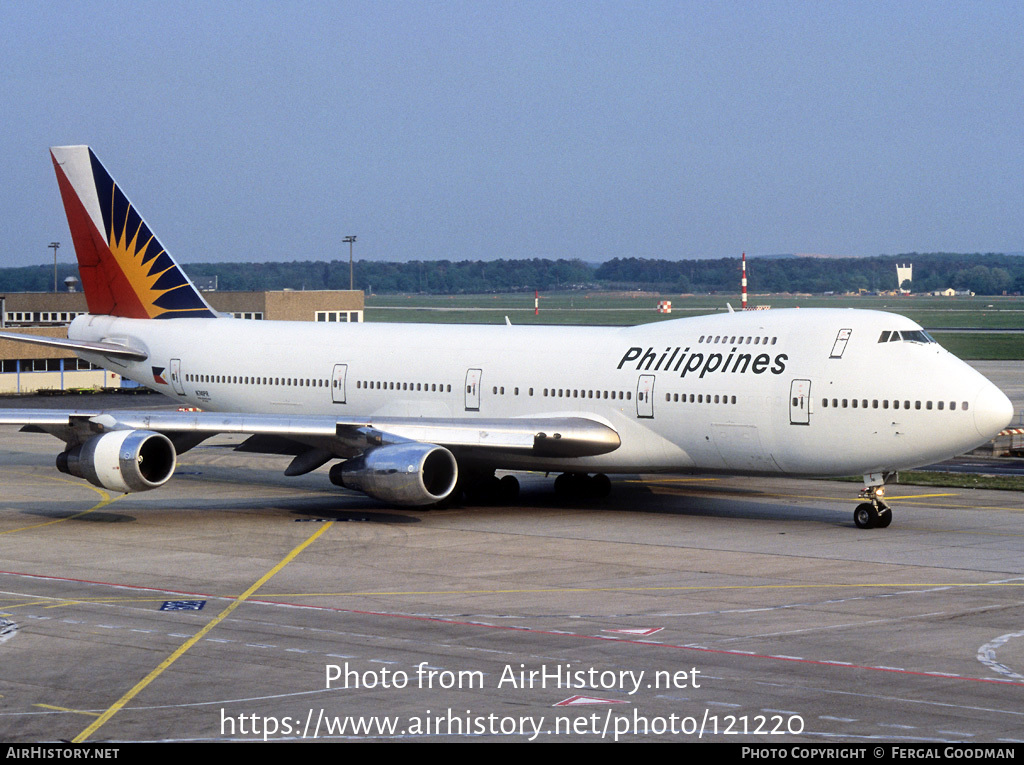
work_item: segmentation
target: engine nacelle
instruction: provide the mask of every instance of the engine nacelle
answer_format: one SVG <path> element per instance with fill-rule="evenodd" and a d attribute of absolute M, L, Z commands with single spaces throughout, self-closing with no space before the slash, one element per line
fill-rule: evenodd
<path fill-rule="evenodd" d="M 400 505 L 417 506 L 433 504 L 447 498 L 455 488 L 458 475 L 457 462 L 450 451 L 437 445 L 420 443 L 408 443 L 376 447 L 355 458 L 333 466 L 330 471 L 330 479 L 334 484 L 359 491 L 379 500 Z"/>
<path fill-rule="evenodd" d="M 176 451 L 171 441 L 165 436 L 157 432 L 141 430 L 110 431 L 95 437 L 78 446 L 59 454 L 56 461 L 57 468 L 61 472 L 85 479 L 95 486 L 123 493 L 151 490 L 163 485 L 172 475 L 176 466 Z"/>

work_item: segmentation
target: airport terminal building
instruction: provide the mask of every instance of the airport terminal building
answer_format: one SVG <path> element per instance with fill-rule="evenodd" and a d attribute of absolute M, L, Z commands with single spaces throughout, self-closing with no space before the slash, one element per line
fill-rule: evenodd
<path fill-rule="evenodd" d="M 122 380 L 119 375 L 94 366 L 61 349 L 0 339 L 0 394 L 32 393 L 45 390 L 61 391 L 127 387 L 136 387 L 136 383 Z M 361 322 L 364 316 L 364 292 L 341 290 L 307 291 L 283 290 L 255 292 L 207 292 L 203 295 L 214 309 L 241 320 L 263 320 Z M 84 294 L 77 292 L 59 293 L 10 293 L 0 297 L 0 327 L 25 334 L 67 338 L 67 325 L 75 318 L 88 312 Z"/>

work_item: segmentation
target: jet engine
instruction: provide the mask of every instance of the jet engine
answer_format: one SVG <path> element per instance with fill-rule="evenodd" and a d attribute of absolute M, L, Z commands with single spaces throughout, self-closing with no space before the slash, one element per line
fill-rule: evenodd
<path fill-rule="evenodd" d="M 400 505 L 417 506 L 433 504 L 447 498 L 455 488 L 458 475 L 457 463 L 451 451 L 437 445 L 420 443 L 401 443 L 372 448 L 360 456 L 335 465 L 330 470 L 330 479 L 334 484 L 359 491 L 379 500 Z"/>
<path fill-rule="evenodd" d="M 99 487 L 123 493 L 151 490 L 163 485 L 172 475 L 176 466 L 176 451 L 171 441 L 165 436 L 157 432 L 142 430 L 109 431 L 57 455 L 56 467 L 60 472 L 82 478 Z"/>

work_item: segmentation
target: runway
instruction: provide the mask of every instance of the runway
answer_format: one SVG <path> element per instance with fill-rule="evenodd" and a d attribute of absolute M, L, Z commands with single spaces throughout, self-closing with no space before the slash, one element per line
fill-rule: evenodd
<path fill-rule="evenodd" d="M 895 519 L 888 530 L 858 531 L 852 521 L 857 484 L 820 481 L 638 476 L 617 479 L 609 500 L 558 505 L 545 478 L 527 474 L 518 506 L 399 512 L 330 485 L 322 471 L 295 480 L 280 475 L 288 460 L 239 454 L 210 445 L 186 453 L 176 478 L 157 492 L 116 498 L 53 471 L 57 440 L 5 429 L 0 435 L 0 739 L 5 741 L 434 740 L 695 740 L 791 743 L 914 741 L 1019 742 L 1024 721 L 1024 504 L 1019 493 L 891 487 Z"/>

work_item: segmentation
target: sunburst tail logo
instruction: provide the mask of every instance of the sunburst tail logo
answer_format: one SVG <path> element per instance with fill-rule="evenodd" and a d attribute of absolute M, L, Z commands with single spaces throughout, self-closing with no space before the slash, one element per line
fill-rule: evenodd
<path fill-rule="evenodd" d="M 164 249 L 145 222 L 91 150 L 84 146 L 56 147 L 51 151 L 74 242 L 90 312 L 137 318 L 167 318 L 190 317 L 215 318 L 216 314 L 173 259 Z"/>

